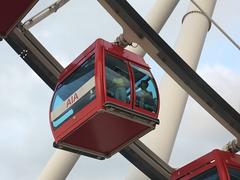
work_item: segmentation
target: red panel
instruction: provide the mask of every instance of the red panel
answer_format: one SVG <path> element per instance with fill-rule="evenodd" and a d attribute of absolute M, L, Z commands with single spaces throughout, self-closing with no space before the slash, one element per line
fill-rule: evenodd
<path fill-rule="evenodd" d="M 0 6 L 0 37 L 5 37 L 12 29 L 26 14 L 33 6 L 38 0 L 2 0 Z"/>
<path fill-rule="evenodd" d="M 74 145 L 78 147 L 104 154 L 107 156 L 118 150 L 125 145 L 146 133 L 150 128 L 144 125 L 131 121 L 127 119 L 110 114 L 105 112 L 106 113 L 100 113 L 91 119 L 66 139 L 63 141 L 69 144 Z"/>
<path fill-rule="evenodd" d="M 97 65 L 98 65 L 96 62 L 95 67 L 95 72 L 96 92 L 96 99 L 94 100 L 81 110 L 75 114 L 76 115 L 70 118 L 63 124 L 57 128 L 52 127 L 52 124 L 50 119 L 50 122 L 55 141 L 56 142 L 60 141 L 63 138 L 77 128 L 83 124 L 94 114 L 100 109 L 102 108 L 103 102 L 102 97 L 103 97 L 102 93 L 100 89 L 99 81 L 101 81 L 101 71 L 100 73 Z M 93 44 L 89 47 L 75 59 L 72 63 L 67 66 L 61 74 L 55 89 L 56 91 L 57 86 L 76 70 L 81 64 L 85 62 L 89 57 L 95 53 L 95 49 L 96 44 Z M 97 56 L 97 54 L 94 55 Z"/>
<path fill-rule="evenodd" d="M 80 126 L 86 122 L 90 117 L 96 113 L 99 109 L 98 105 L 99 105 L 98 99 L 95 99 L 72 117 L 67 120 L 62 125 L 57 128 L 52 127 L 52 131 L 56 142 L 60 141 L 63 138 Z M 50 121 L 51 125 L 53 124 Z"/>
<path fill-rule="evenodd" d="M 129 51 L 118 46 L 103 40 L 102 39 L 104 48 L 105 49 L 110 52 L 110 53 L 115 55 L 118 56 L 120 57 L 118 58 L 123 58 L 130 62 L 132 62 L 132 63 L 140 65 L 141 67 L 145 67 L 145 68 L 149 69 L 149 66 L 147 65 L 142 57 Z"/>
<path fill-rule="evenodd" d="M 62 81 L 70 74 L 76 69 L 76 66 L 79 66 L 82 59 L 87 55 L 88 55 L 96 46 L 98 50 L 102 50 L 103 51 L 105 49 L 111 53 L 112 54 L 117 56 L 122 59 L 125 59 L 130 62 L 140 65 L 141 67 L 149 69 L 149 67 L 145 62 L 143 58 L 131 52 L 113 44 L 106 41 L 102 39 L 98 39 L 92 44 L 82 53 L 70 64 L 65 68 L 63 72 L 62 72 L 58 83 Z M 101 58 L 100 56 L 99 58 Z"/>
<path fill-rule="evenodd" d="M 101 41 L 97 41 L 96 43 L 95 56 L 96 56 L 95 67 L 96 85 L 96 91 L 98 95 L 99 93 L 98 102 L 99 102 L 101 106 L 103 106 L 105 102 L 105 95 L 104 97 L 105 91 L 104 92 L 105 87 L 104 82 L 105 76 L 103 74 L 104 69 L 105 69 L 104 65 L 103 56 L 103 47 L 101 45 Z"/>
<path fill-rule="evenodd" d="M 221 151 L 216 149 L 209 153 L 186 165 L 176 170 L 171 177 L 172 180 L 182 179 L 180 180 L 188 179 L 197 175 L 214 167 L 216 167 L 218 171 L 220 179 L 228 180 L 229 179 L 228 174 L 226 167 L 229 166 L 240 168 L 240 157 L 238 154 L 234 154 L 229 152 Z"/>

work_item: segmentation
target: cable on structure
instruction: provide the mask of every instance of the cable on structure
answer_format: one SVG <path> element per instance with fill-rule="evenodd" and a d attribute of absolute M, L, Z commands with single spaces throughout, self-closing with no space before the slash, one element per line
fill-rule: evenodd
<path fill-rule="evenodd" d="M 182 23 L 183 23 L 186 17 L 190 14 L 196 13 L 201 14 L 207 18 L 205 14 L 202 13 L 204 12 L 198 11 L 190 11 L 184 15 L 182 19 Z M 208 18 L 209 26 L 208 32 L 211 28 L 211 22 Z"/>
<path fill-rule="evenodd" d="M 204 14 L 206 18 L 214 24 L 220 32 L 222 32 L 227 39 L 231 42 L 232 42 L 233 45 L 239 50 L 240 50 L 240 46 L 233 40 L 234 39 L 230 37 L 217 23 L 210 17 L 208 15 L 194 0 L 190 0 L 202 13 L 203 14 Z"/>

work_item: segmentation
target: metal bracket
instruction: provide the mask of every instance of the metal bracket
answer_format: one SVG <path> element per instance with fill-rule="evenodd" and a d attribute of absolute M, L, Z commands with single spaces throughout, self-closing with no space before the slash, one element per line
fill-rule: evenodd
<path fill-rule="evenodd" d="M 25 22 L 24 21 L 23 26 L 25 29 L 29 29 L 41 21 L 46 18 L 50 15 L 54 13 L 68 2 L 71 0 L 58 0 L 58 1 L 54 3 L 48 7 L 41 11 L 37 14 Z"/>

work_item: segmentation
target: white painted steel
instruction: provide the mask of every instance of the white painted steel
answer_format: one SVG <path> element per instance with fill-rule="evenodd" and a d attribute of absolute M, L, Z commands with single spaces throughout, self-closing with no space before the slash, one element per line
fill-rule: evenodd
<path fill-rule="evenodd" d="M 201 11 L 205 16 L 206 14 L 206 16 L 209 20 L 210 22 L 211 20 L 212 24 L 214 24 L 219 31 L 235 46 L 238 50 L 240 50 L 240 46 L 227 32 L 221 28 L 221 26 L 216 23 L 212 18 L 208 16 L 202 8 L 193 0 L 191 0 L 192 3 L 197 6 L 200 11 L 201 9 Z"/>
<path fill-rule="evenodd" d="M 64 153 L 63 154 L 61 150 L 56 150 L 53 156 L 44 169 L 39 178 L 39 180 L 51 179 L 52 180 L 58 180 L 65 179 L 68 175 L 79 157 L 79 155 L 71 153 Z M 157 0 L 150 12 L 146 18 L 146 21 L 157 31 L 155 32 L 160 32 L 161 29 L 176 6 L 179 1 L 180 0 Z M 129 48 L 129 50 L 131 50 L 136 53 L 142 56 L 146 55 L 145 54 L 144 50 L 142 48 L 138 47 L 133 49 Z"/>
<path fill-rule="evenodd" d="M 168 162 L 170 157 L 173 146 L 185 107 L 188 95 L 180 86 L 167 75 L 162 78 L 160 85 L 161 97 L 161 111 L 160 109 L 161 124 L 160 128 L 159 128 L 147 138 L 150 144 L 157 144 L 153 146 L 153 150 L 158 151 L 158 155 L 166 162 Z M 201 14 L 197 13 L 192 13 L 187 15 L 183 23 L 180 34 L 175 46 L 175 51 L 184 59 L 186 63 L 192 67 L 192 69 L 196 70 L 199 60 L 201 52 L 207 33 L 209 29 L 209 22 L 207 18 Z M 212 0 L 208 1 L 204 0 L 199 0 L 195 1 L 207 12 L 210 17 L 211 17 L 217 0 Z M 195 6 L 191 4 L 188 11 L 196 11 L 198 10 Z M 155 143 L 156 139 L 161 143 Z M 159 134 L 153 138 L 154 134 Z"/>
<path fill-rule="evenodd" d="M 160 83 L 160 88 L 159 88 L 161 97 L 160 116 L 160 125 L 156 129 L 145 136 L 141 139 L 145 144 L 147 146 L 163 160 L 168 163 L 179 127 L 185 107 L 187 100 L 188 95 L 171 77 L 165 74 L 162 79 Z M 195 70 L 196 70 L 201 52 L 207 33 L 209 29 L 209 21 L 204 15 L 200 13 L 196 13 L 195 11 L 199 11 L 192 3 L 187 12 L 193 12 L 186 15 L 182 26 L 180 34 L 175 46 L 175 51 Z M 195 0 L 204 10 L 207 14 L 211 17 L 217 0 Z M 148 179 L 145 175 L 139 171 L 134 170 L 128 179 Z"/>
<path fill-rule="evenodd" d="M 58 9 L 59 9 L 63 6 L 68 2 L 71 0 L 59 0 L 57 1 L 51 5 L 34 16 L 28 20 L 24 23 L 23 22 L 23 26 L 25 29 L 29 29 L 41 21 L 46 18 L 50 15 L 58 11 Z"/>
<path fill-rule="evenodd" d="M 141 139 L 144 143 L 147 146 L 163 160 L 168 163 L 178 131 L 187 100 L 188 95 L 168 74 L 164 74 L 159 87 L 161 100 L 160 111 L 160 126 L 157 126 L 156 129 L 145 136 Z M 186 15 L 182 25 L 180 34 L 175 45 L 175 51 L 195 70 L 196 70 L 201 52 L 207 33 L 209 29 L 209 21 L 203 14 L 199 13 L 191 13 Z M 211 17 L 217 0 L 212 0 L 208 1 L 204 0 L 197 0 L 196 2 L 202 7 L 207 14 Z M 147 178 L 143 173 L 136 169 L 134 171 L 132 167 L 128 179 L 137 179 L 139 180 Z M 190 4 L 187 14 L 189 12 L 200 11 L 192 4 Z"/>
<path fill-rule="evenodd" d="M 39 180 L 65 180 L 68 175 L 73 167 L 77 161 L 79 157 L 79 155 L 77 154 L 71 153 L 67 151 L 60 150 L 56 150 L 54 154 L 49 161 L 47 165 L 46 165 L 38 179 Z"/>
<path fill-rule="evenodd" d="M 156 0 L 156 1 L 152 8 L 146 17 L 145 20 L 155 31 L 159 33 L 162 28 L 173 11 L 177 4 L 178 4 L 179 0 Z M 139 46 L 136 48 L 129 46 L 127 49 L 141 56 L 143 56 L 147 53 Z"/>

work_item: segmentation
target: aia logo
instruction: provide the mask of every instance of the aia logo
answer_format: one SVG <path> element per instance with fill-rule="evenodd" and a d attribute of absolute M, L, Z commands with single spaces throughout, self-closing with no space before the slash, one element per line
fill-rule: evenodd
<path fill-rule="evenodd" d="M 71 106 L 73 104 L 79 99 L 77 93 L 74 93 L 73 95 L 68 98 L 67 103 L 67 108 Z"/>

